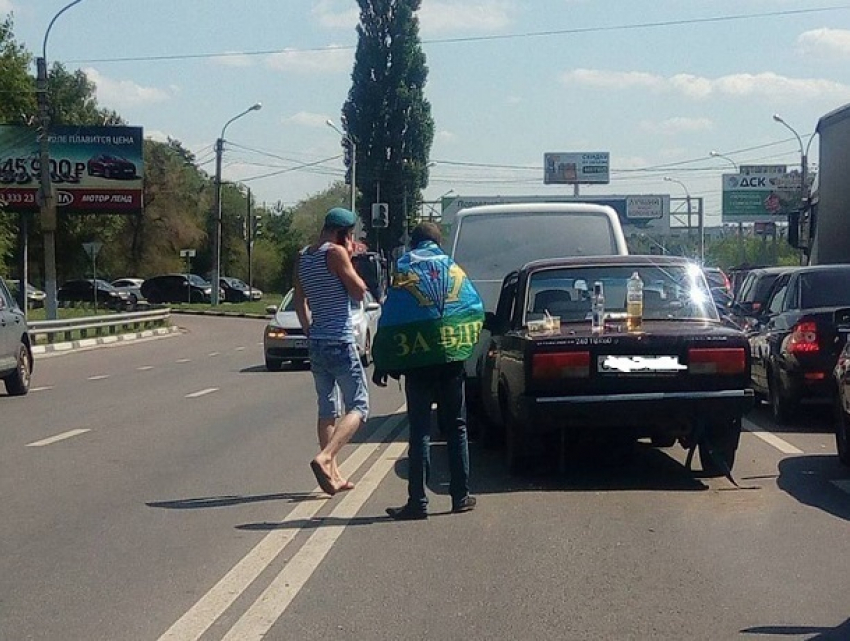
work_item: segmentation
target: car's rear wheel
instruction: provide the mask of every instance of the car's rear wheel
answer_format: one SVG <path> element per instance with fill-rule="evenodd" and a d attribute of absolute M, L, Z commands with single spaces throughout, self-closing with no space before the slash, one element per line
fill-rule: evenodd
<path fill-rule="evenodd" d="M 17 396 L 26 395 L 30 389 L 31 375 L 31 363 L 29 351 L 22 342 L 19 346 L 17 354 L 17 365 L 15 370 L 4 378 L 4 383 L 8 394 L 12 396 Z"/>
<path fill-rule="evenodd" d="M 741 425 L 741 418 L 719 420 L 706 426 L 706 432 L 698 447 L 703 471 L 708 476 L 712 477 L 725 475 L 731 472 L 734 465 L 736 453 L 740 441 Z"/>
<path fill-rule="evenodd" d="M 797 407 L 797 403 L 791 398 L 783 388 L 779 374 L 772 374 L 770 379 L 769 390 L 769 395 L 772 417 L 779 424 L 783 424 L 789 422 L 793 417 Z"/>
<path fill-rule="evenodd" d="M 269 371 L 274 371 L 276 372 L 281 370 L 282 366 L 282 361 L 278 359 L 274 359 L 272 358 L 266 357 L 265 362 L 266 369 Z"/>
<path fill-rule="evenodd" d="M 850 466 L 850 421 L 843 407 L 842 399 L 840 393 L 836 397 L 836 444 L 839 460 L 846 466 Z"/>
<path fill-rule="evenodd" d="M 528 472 L 531 467 L 531 459 L 528 449 L 528 445 L 525 432 L 522 425 L 518 419 L 514 417 L 508 408 L 505 395 L 500 395 L 500 401 L 501 413 L 505 424 L 504 435 L 504 455 L 506 466 L 511 474 L 518 475 Z"/>

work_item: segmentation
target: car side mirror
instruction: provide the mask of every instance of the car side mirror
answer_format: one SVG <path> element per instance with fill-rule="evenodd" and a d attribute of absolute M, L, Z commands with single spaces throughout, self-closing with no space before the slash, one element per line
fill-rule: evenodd
<path fill-rule="evenodd" d="M 276 314 L 277 310 L 277 306 L 272 305 L 268 305 L 265 309 L 266 313 L 273 315 Z"/>

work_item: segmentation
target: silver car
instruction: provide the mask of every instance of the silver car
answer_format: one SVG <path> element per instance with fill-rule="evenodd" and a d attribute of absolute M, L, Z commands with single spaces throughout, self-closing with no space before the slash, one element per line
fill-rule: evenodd
<path fill-rule="evenodd" d="M 264 332 L 264 353 L 266 368 L 270 371 L 279 371 L 285 361 L 297 366 L 305 364 L 308 359 L 308 341 L 301 328 L 294 306 L 294 290 L 290 289 L 278 307 L 273 306 L 267 307 L 267 312 L 274 315 Z M 377 331 L 377 326 L 381 311 L 381 306 L 367 290 L 362 301 L 353 309 L 353 322 L 357 351 L 365 367 L 371 363 L 371 353 L 372 339 Z"/>
<path fill-rule="evenodd" d="M 0 377 L 3 381 L 7 392 L 11 396 L 18 396 L 27 394 L 30 388 L 31 374 L 33 367 L 33 358 L 25 313 L 21 310 L 4 281 L 0 277 Z"/>

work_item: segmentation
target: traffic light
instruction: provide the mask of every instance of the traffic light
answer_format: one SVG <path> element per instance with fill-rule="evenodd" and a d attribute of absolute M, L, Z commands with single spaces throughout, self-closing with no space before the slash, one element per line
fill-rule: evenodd
<path fill-rule="evenodd" d="M 389 211 L 388 204 L 384 203 L 373 203 L 371 212 L 372 216 L 372 228 L 387 228 L 389 225 Z"/>
<path fill-rule="evenodd" d="M 252 217 L 252 238 L 256 238 L 258 236 L 262 234 L 262 218 L 259 214 Z"/>

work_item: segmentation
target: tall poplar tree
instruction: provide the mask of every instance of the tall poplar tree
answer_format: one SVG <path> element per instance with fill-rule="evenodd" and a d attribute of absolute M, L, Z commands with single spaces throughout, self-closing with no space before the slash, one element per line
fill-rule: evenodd
<path fill-rule="evenodd" d="M 431 107 L 424 94 L 428 71 L 419 35 L 419 22 L 416 14 L 422 0 L 359 0 L 360 20 L 357 28 L 358 42 L 352 76 L 352 86 L 342 110 L 344 128 L 356 145 L 356 186 L 360 194 L 357 209 L 365 223 L 370 246 L 378 244 L 382 250 L 397 246 L 408 229 L 413 212 L 417 211 L 422 199 L 421 190 L 428 185 L 428 161 L 434 133 Z M 371 225 L 371 205 L 377 202 L 387 203 L 389 207 L 389 229 L 373 229 Z"/>

